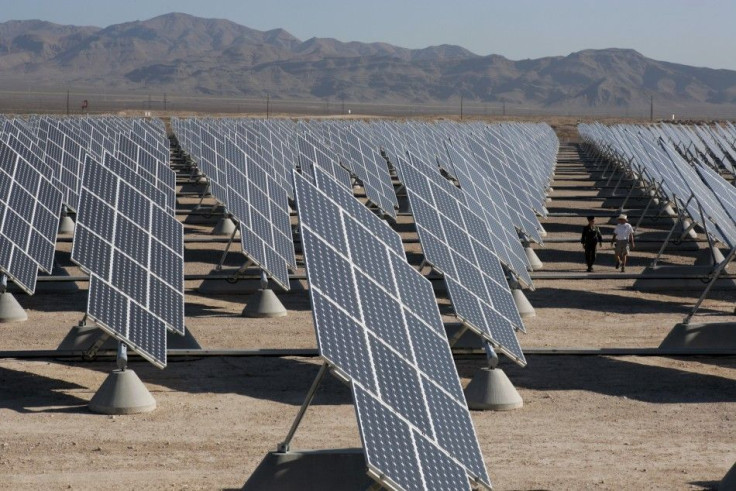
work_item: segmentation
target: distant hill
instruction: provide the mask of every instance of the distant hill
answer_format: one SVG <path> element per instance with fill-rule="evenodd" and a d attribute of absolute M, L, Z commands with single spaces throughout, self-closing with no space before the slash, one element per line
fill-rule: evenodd
<path fill-rule="evenodd" d="M 345 99 L 357 102 L 441 103 L 462 97 L 469 102 L 518 104 L 546 108 L 648 107 L 651 95 L 660 103 L 691 105 L 736 104 L 736 71 L 693 67 L 648 59 L 636 51 L 623 49 L 586 50 L 563 56 L 515 61 L 497 55 L 479 56 L 459 46 L 443 45 L 414 50 L 383 43 L 342 42 L 322 37 L 301 41 L 282 29 L 259 31 L 226 20 L 204 19 L 174 12 L 148 20 L 113 25 L 106 28 L 63 26 L 41 21 L 11 21 L 0 24 L 0 84 L 6 89 L 51 88 L 69 87 L 113 91 L 148 89 L 178 94 L 265 97 L 292 99 Z"/>

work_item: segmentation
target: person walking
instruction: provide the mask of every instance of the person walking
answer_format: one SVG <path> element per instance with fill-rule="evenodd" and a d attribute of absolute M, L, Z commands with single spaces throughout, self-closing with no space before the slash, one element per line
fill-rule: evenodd
<path fill-rule="evenodd" d="M 630 250 L 634 248 L 634 232 L 633 228 L 627 220 L 627 215 L 622 214 L 617 217 L 617 224 L 613 232 L 613 236 L 611 242 L 615 247 L 616 269 L 621 268 L 621 272 L 625 272 L 626 263 Z"/>
<path fill-rule="evenodd" d="M 603 238 L 601 233 L 599 227 L 595 225 L 595 216 L 587 216 L 588 224 L 583 229 L 581 239 L 581 243 L 585 251 L 585 259 L 587 266 L 587 271 L 592 273 L 594 264 L 596 257 L 596 250 L 598 245 L 603 243 Z"/>

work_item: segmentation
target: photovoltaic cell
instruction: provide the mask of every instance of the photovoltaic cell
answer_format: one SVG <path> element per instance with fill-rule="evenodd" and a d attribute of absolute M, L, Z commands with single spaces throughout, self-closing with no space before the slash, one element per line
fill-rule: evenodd
<path fill-rule="evenodd" d="M 488 231 L 479 217 L 464 203 L 455 186 L 439 174 L 436 169 L 410 158 L 399 160 L 401 177 L 405 185 L 426 261 L 443 274 L 448 287 L 448 292 L 457 316 L 474 331 L 495 347 L 522 365 L 527 364 L 513 329 L 524 329 L 497 255 L 484 245 L 491 241 Z"/>
<path fill-rule="evenodd" d="M 6 142 L 0 142 L 0 224 L 0 270 L 29 294 L 34 294 L 38 268 L 48 273 L 52 271 L 59 215 L 61 208 L 62 194 L 45 175 L 46 166 L 36 167 L 19 153 L 14 150 L 11 143 L 18 140 L 12 135 L 7 135 Z"/>
<path fill-rule="evenodd" d="M 295 172 L 294 184 L 319 350 L 323 358 L 351 380 L 357 414 L 368 465 L 377 474 L 406 489 L 469 489 L 469 480 L 490 484 L 446 337 L 431 284 L 406 262 L 404 254 L 393 250 L 394 240 L 383 241 L 386 231 L 398 237 L 385 222 L 366 209 L 369 215 L 356 216 L 340 205 L 351 193 L 339 186 L 320 189 Z M 364 270 L 358 256 L 369 254 L 375 267 Z M 446 429 L 458 423 L 458 433 L 452 440 Z M 333 217 L 325 226 L 325 209 Z"/>
<path fill-rule="evenodd" d="M 87 162 L 81 182 L 80 199 L 72 251 L 72 260 L 90 274 L 88 314 L 98 325 L 116 338 L 124 342 L 158 367 L 166 366 L 166 328 L 184 335 L 183 254 L 183 229 L 181 224 L 159 204 L 132 186 L 121 176 L 90 158 Z"/>

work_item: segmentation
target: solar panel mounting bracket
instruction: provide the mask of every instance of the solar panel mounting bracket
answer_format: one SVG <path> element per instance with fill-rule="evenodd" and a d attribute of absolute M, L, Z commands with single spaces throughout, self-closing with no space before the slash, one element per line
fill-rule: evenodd
<path fill-rule="evenodd" d="M 240 224 L 236 223 L 232 233 L 231 234 L 228 241 L 224 251 L 218 264 L 215 271 L 221 271 L 225 260 L 231 246 L 239 229 L 239 225 Z"/>
<path fill-rule="evenodd" d="M 382 489 L 395 490 L 399 490 L 402 488 L 399 486 L 390 479 L 369 465 L 366 472 L 369 477 L 375 481 L 375 483 L 369 487 L 367 491 L 378 491 Z"/>
<path fill-rule="evenodd" d="M 298 412 L 286 437 L 277 447 L 277 451 L 281 453 L 288 453 L 290 450 L 290 444 L 308 408 L 311 404 L 317 391 L 329 369 L 330 365 L 325 361 L 321 366 Z"/>

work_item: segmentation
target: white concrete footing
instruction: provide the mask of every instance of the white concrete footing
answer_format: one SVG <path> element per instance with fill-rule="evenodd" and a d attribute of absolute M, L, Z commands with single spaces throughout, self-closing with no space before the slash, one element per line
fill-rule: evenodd
<path fill-rule="evenodd" d="M 0 294 L 0 322 L 4 323 L 7 322 L 19 322 L 26 321 L 28 317 L 25 311 L 14 297 L 12 293 L 6 291 L 5 293 Z"/>
<path fill-rule="evenodd" d="M 520 288 L 511 288 L 513 298 L 520 315 L 522 318 L 527 317 L 534 317 L 536 314 L 535 310 L 523 292 Z"/>
<path fill-rule="evenodd" d="M 223 217 L 218 220 L 218 222 L 213 229 L 212 235 L 231 236 L 235 230 L 236 226 L 234 222 L 231 218 L 227 217 Z M 235 235 L 238 237 L 238 234 Z"/>
<path fill-rule="evenodd" d="M 500 368 L 489 368 L 485 367 L 478 370 L 465 390 L 465 394 L 469 409 L 480 410 L 484 410 L 503 411 L 517 409 L 523 407 L 523 401 L 520 395 L 506 375 Z"/>
<path fill-rule="evenodd" d="M 272 289 L 260 289 L 252 295 L 242 313 L 244 317 L 265 318 L 282 317 L 287 315 L 287 311 Z"/>
<path fill-rule="evenodd" d="M 152 411 L 156 408 L 156 401 L 134 371 L 129 369 L 112 371 L 100 387 L 89 403 L 88 408 L 94 413 L 118 415 L 145 413 Z"/>

